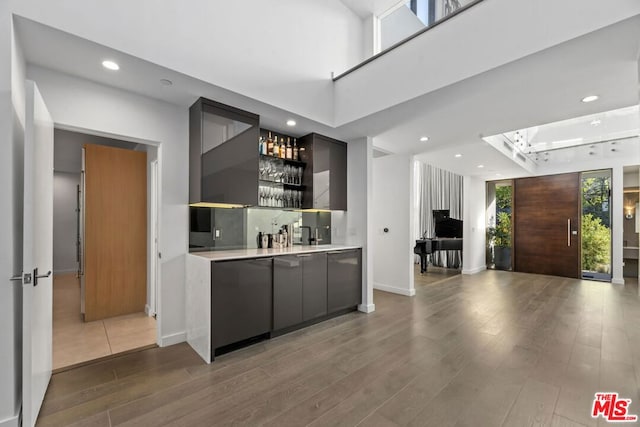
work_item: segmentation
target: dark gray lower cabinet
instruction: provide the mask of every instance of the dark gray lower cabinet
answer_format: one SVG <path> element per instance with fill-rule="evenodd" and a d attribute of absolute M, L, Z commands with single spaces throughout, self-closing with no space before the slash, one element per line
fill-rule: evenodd
<path fill-rule="evenodd" d="M 331 252 L 327 253 L 328 273 L 327 282 L 328 304 L 328 312 L 330 313 L 354 307 L 361 303 L 362 285 L 361 249 Z"/>
<path fill-rule="evenodd" d="M 274 258 L 273 313 L 274 330 L 279 330 L 294 326 L 327 315 L 327 268 L 326 253 L 317 253 L 315 254 L 302 254 L 295 256 L 279 256 Z"/>
<path fill-rule="evenodd" d="M 211 305 L 212 350 L 214 349 L 261 335 L 269 333 L 272 328 L 272 258 L 253 259 L 211 262 Z"/>
<path fill-rule="evenodd" d="M 301 323 L 303 320 L 303 311 L 302 307 L 303 293 L 302 259 L 297 256 L 279 256 L 274 258 L 273 273 L 273 324 L 274 330 L 278 330 Z"/>
<path fill-rule="evenodd" d="M 305 254 L 299 255 L 302 262 L 302 286 L 303 290 L 302 309 L 302 320 L 307 321 L 327 315 L 327 253 L 316 253 L 314 254 Z"/>

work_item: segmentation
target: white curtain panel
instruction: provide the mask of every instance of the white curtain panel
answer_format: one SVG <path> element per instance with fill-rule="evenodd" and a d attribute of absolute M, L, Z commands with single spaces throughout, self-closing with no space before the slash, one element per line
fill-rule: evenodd
<path fill-rule="evenodd" d="M 434 210 L 449 209 L 451 218 L 462 220 L 463 212 L 463 177 L 453 173 L 416 160 L 415 169 L 416 173 L 417 203 L 416 227 L 417 239 L 425 237 L 430 238 L 435 237 L 435 224 L 432 212 Z M 459 268 L 461 264 L 461 251 L 440 251 L 432 254 L 432 262 L 435 266 Z M 420 259 L 416 256 L 417 263 Z"/>

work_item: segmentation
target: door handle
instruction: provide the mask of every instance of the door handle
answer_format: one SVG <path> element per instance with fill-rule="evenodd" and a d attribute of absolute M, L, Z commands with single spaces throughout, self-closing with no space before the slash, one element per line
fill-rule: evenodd
<path fill-rule="evenodd" d="M 571 218 L 567 219 L 567 246 L 570 247 L 571 245 Z"/>
<path fill-rule="evenodd" d="M 38 275 L 38 268 L 35 268 L 33 274 L 33 286 L 37 286 L 38 284 L 38 279 L 41 278 L 47 278 L 51 276 L 52 272 L 50 269 L 46 274 L 40 275 Z"/>
<path fill-rule="evenodd" d="M 32 275 L 30 273 L 22 274 L 22 273 L 19 275 L 11 276 L 10 281 L 20 281 L 24 284 L 30 284 L 32 279 Z"/>

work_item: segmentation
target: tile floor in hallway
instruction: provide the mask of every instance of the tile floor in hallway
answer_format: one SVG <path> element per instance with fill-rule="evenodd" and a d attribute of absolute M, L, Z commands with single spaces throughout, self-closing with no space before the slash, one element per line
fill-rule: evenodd
<path fill-rule="evenodd" d="M 138 313 L 90 322 L 83 322 L 80 313 L 80 288 L 79 281 L 74 273 L 54 275 L 53 288 L 53 369 L 55 370 L 130 350 L 155 344 L 157 340 L 155 319 L 142 313 Z"/>
<path fill-rule="evenodd" d="M 38 424 L 68 426 L 172 425 L 191 426 L 231 425 L 306 426 L 530 426 L 594 426 L 607 424 L 590 416 L 594 392 L 616 391 L 633 401 L 629 412 L 640 415 L 638 384 L 640 376 L 640 303 L 637 280 L 624 286 L 563 278 L 488 270 L 471 276 L 459 275 L 431 286 L 418 286 L 413 298 L 375 291 L 376 311 L 370 314 L 352 313 L 221 356 L 208 366 L 185 343 L 143 351 L 53 375 Z"/>

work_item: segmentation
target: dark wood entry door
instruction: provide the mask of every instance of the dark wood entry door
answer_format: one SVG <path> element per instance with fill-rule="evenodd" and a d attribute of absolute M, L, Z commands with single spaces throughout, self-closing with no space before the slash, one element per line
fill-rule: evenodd
<path fill-rule="evenodd" d="M 580 261 L 580 173 L 565 174 L 516 179 L 514 183 L 514 213 L 514 271 L 543 274 L 575 278 L 579 278 L 581 270 Z"/>

